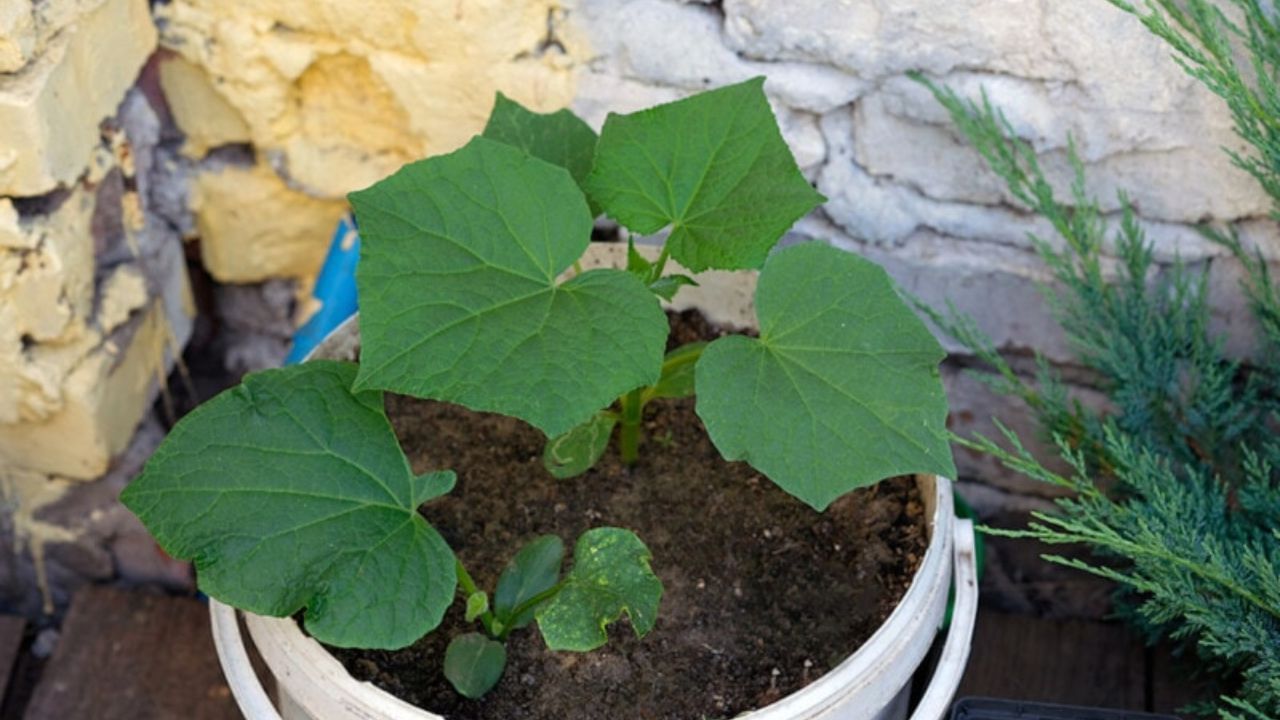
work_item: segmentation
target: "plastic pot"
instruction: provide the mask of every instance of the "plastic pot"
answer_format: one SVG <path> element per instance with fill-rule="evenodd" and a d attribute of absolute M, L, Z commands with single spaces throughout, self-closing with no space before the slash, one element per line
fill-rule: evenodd
<path fill-rule="evenodd" d="M 955 518 L 950 480 L 922 475 L 917 478 L 926 506 L 930 541 L 922 562 L 900 604 L 865 644 L 820 679 L 769 706 L 739 716 L 753 720 L 904 720 L 911 680 L 938 635 L 953 581 L 956 589 L 954 613 L 935 672 L 911 716 L 912 720 L 938 720 L 945 717 L 967 661 L 977 607 L 977 587 L 972 522 Z M 281 704 L 274 706 L 251 668 L 234 609 L 210 600 L 214 638 L 221 663 L 240 708 L 249 720 L 441 720 L 439 716 L 406 703 L 368 683 L 357 681 L 320 644 L 303 633 L 294 620 L 245 614 L 245 625 L 277 683 Z M 699 276 L 700 287 L 683 288 L 674 309 L 698 308 L 714 322 L 746 328 L 754 324 L 753 298 L 755 279 L 751 273 L 708 272 Z M 359 344 L 357 319 L 353 317 L 330 334 L 309 357 L 353 360 Z M 626 246 L 593 244 L 582 262 L 585 267 L 624 266 Z"/>

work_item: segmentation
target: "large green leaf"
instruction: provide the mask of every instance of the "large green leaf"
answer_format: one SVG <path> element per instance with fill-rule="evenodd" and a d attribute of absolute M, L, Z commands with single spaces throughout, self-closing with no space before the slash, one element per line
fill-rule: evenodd
<path fill-rule="evenodd" d="M 538 626 L 548 647 L 553 650 L 589 651 L 607 643 L 606 626 L 626 613 L 637 636 L 642 637 L 654 627 L 663 586 L 650 567 L 651 552 L 635 534 L 625 529 L 604 527 L 589 530 L 581 535 L 575 545 L 573 568 L 564 580 L 560 592 L 536 611 Z"/>
<path fill-rule="evenodd" d="M 487 124 L 483 132 L 483 137 L 517 147 L 533 156 L 566 169 L 581 187 L 591 169 L 598 135 L 581 119 L 567 109 L 545 114 L 533 112 L 499 92 Z M 591 211 L 593 216 L 599 214 L 599 208 L 592 204 Z"/>
<path fill-rule="evenodd" d="M 306 606 L 306 629 L 319 640 L 337 646 L 396 648 L 408 645 L 438 625 L 456 590 L 455 560 L 444 540 L 415 510 L 422 502 L 448 491 L 455 481 L 452 471 L 414 476 L 383 411 L 381 392 L 350 392 L 357 369 L 352 364 L 321 361 L 249 375 L 240 386 L 215 397 L 182 419 L 121 497 L 170 555 L 195 562 L 201 590 L 227 603 L 262 615 L 287 616 Z"/>
<path fill-rule="evenodd" d="M 796 497 L 821 511 L 843 493 L 897 474 L 923 472 L 955 477 L 945 426 L 947 405 L 937 366 L 946 354 L 919 319 L 903 304 L 885 271 L 868 261 L 817 242 L 790 247 L 770 257 L 760 276 L 756 296 L 760 339 L 729 335 L 708 345 L 696 366 L 697 410 L 716 446 L 727 459 L 747 461 Z"/>
<path fill-rule="evenodd" d="M 634 232 L 649 235 L 671 225 L 667 246 L 674 258 L 689 270 L 758 268 L 782 234 L 824 199 L 803 177 L 782 137 L 763 91 L 763 78 L 757 78 L 628 115 L 609 115 L 597 145 L 594 169 L 585 184 L 589 194 L 607 213 Z"/>
<path fill-rule="evenodd" d="M 657 381 L 668 324 L 657 300 L 634 275 L 620 270 L 592 270 L 559 284 L 556 278 L 581 256 L 590 240 L 591 218 L 582 195 L 566 171 L 498 142 L 477 138 L 457 152 L 411 164 L 371 188 L 351 195 L 364 240 L 357 278 L 361 302 L 362 355 L 357 388 L 373 387 L 459 403 L 477 410 L 494 411 L 522 418 L 554 437 L 578 425 L 626 391 Z"/>

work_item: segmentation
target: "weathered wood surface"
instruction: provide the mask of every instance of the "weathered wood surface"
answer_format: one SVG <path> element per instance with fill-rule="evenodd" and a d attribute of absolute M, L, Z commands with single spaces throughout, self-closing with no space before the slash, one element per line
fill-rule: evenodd
<path fill-rule="evenodd" d="M 26 623 L 22 618 L 12 616 L 2 615 L 0 619 L 0 699 L 4 698 L 15 669 L 22 645 Z"/>
<path fill-rule="evenodd" d="M 1177 711 L 1190 704 L 1214 699 L 1215 693 L 1210 684 L 1197 670 L 1199 660 L 1193 656 L 1174 657 L 1170 646 L 1162 645 L 1149 650 L 1149 673 L 1151 690 L 1150 711 L 1175 715 L 1184 714 Z"/>
<path fill-rule="evenodd" d="M 43 672 L 27 710 L 25 720 L 65 720 L 90 717 L 96 720 L 172 720 L 233 720 L 241 717 L 220 671 L 210 632 L 207 607 L 196 600 L 102 587 L 88 587 L 77 594 L 65 620 L 58 645 Z"/>
<path fill-rule="evenodd" d="M 14 678 L 14 672 L 18 664 L 18 654 L 22 649 L 22 642 L 23 634 L 27 628 L 27 621 L 10 615 L 0 615 L 0 701 L 3 701 Z M 0 702 L 0 714 L 4 713 L 4 703 Z"/>
<path fill-rule="evenodd" d="M 980 696 L 1143 711 L 1147 709 L 1146 686 L 1146 653 L 1140 641 L 1120 625 L 1082 620 L 1053 621 L 984 611 L 979 613 L 970 660 L 957 697 Z"/>

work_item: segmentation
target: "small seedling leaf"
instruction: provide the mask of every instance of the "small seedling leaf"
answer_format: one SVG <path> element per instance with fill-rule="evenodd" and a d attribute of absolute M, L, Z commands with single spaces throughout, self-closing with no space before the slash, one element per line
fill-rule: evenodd
<path fill-rule="evenodd" d="M 628 257 L 626 270 L 638 276 L 646 283 L 652 282 L 654 264 L 642 255 L 637 249 L 633 239 L 628 238 Z"/>
<path fill-rule="evenodd" d="M 567 109 L 545 114 L 531 111 L 499 92 L 487 124 L 483 132 L 483 137 L 516 147 L 539 159 L 566 169 L 580 187 L 591 170 L 598 136 L 589 125 Z M 599 208 L 591 204 L 592 216 L 599 215 Z"/>
<path fill-rule="evenodd" d="M 495 590 L 494 601 L 495 614 L 503 626 L 518 629 L 526 626 L 533 620 L 537 605 L 521 610 L 518 617 L 512 615 L 519 607 L 549 590 L 557 584 L 564 556 L 564 544 L 558 536 L 546 535 L 537 538 L 524 546 L 508 564 L 500 576 Z"/>
<path fill-rule="evenodd" d="M 548 647 L 553 650 L 589 651 L 607 643 L 606 627 L 626 612 L 637 637 L 643 637 L 654 627 L 663 586 L 650 567 L 651 552 L 635 534 L 625 529 L 605 527 L 589 530 L 580 536 L 575 546 L 573 569 L 564 580 L 562 589 L 536 612 L 538 626 Z"/>
<path fill-rule="evenodd" d="M 468 596 L 466 601 L 465 612 L 465 621 L 472 622 L 486 613 L 490 607 L 488 594 L 483 591 L 478 591 Z"/>
<path fill-rule="evenodd" d="M 525 419 L 553 438 L 577 426 L 625 392 L 657 381 L 668 324 L 658 301 L 639 278 L 623 270 L 594 269 L 561 283 L 556 278 L 583 255 L 593 224 L 582 195 L 566 171 L 496 141 L 478 137 L 459 151 L 411 164 L 371 188 L 351 195 L 363 238 L 357 281 L 361 300 L 362 355 L 357 385 L 459 403 L 476 410 L 499 412 Z"/>
<path fill-rule="evenodd" d="M 945 425 L 947 405 L 937 366 L 946 354 L 921 321 L 904 305 L 886 272 L 873 263 L 815 241 L 788 248 L 770 257 L 760 276 L 755 300 L 761 337 L 727 336 L 711 342 L 696 365 L 697 411 L 715 445 L 728 460 L 745 460 L 793 495 L 820 511 L 845 492 L 900 474 L 919 472 L 955 476 Z"/>
<path fill-rule="evenodd" d="M 682 287 L 691 286 L 698 286 L 698 284 L 693 278 L 686 275 L 679 274 L 662 277 L 650 283 L 649 288 L 654 294 L 670 302 Z"/>
<path fill-rule="evenodd" d="M 635 233 L 649 235 L 671 225 L 667 245 L 673 258 L 689 270 L 759 268 L 769 251 L 793 223 L 823 201 L 800 172 L 782 136 L 763 91 L 763 78 L 757 78 L 628 115 L 611 114 L 606 121 L 596 149 L 595 165 L 585 184 L 589 194 L 607 213 Z"/>
<path fill-rule="evenodd" d="M 318 361 L 249 375 L 240 386 L 220 394 L 191 413 L 176 426 L 121 498 L 171 556 L 194 561 L 201 590 L 238 608 L 265 615 L 288 616 L 305 607 L 305 627 L 316 639 L 334 646 L 391 649 L 406 646 L 437 626 L 453 599 L 456 583 L 454 556 L 442 538 L 417 512 L 419 501 L 452 487 L 453 472 L 414 476 L 383 410 L 381 392 L 351 392 L 357 368 L 349 363 Z"/>
<path fill-rule="evenodd" d="M 472 699 L 480 698 L 491 690 L 501 678 L 506 664 L 506 650 L 502 643 L 475 632 L 457 636 L 451 640 L 446 650 L 444 665 L 444 674 L 457 691 L 465 697 Z"/>
<path fill-rule="evenodd" d="M 678 347 L 669 352 L 665 357 L 659 382 L 653 387 L 652 398 L 681 398 L 694 395 L 696 386 L 696 368 L 698 360 L 708 344 L 704 342 L 695 342 Z"/>
<path fill-rule="evenodd" d="M 559 479 L 566 479 L 582 474 L 594 466 L 607 448 L 614 427 L 617 423 L 616 416 L 609 412 L 601 412 L 594 416 L 590 420 L 555 438 L 548 440 L 544 448 L 543 459 L 544 466 L 551 475 Z"/>

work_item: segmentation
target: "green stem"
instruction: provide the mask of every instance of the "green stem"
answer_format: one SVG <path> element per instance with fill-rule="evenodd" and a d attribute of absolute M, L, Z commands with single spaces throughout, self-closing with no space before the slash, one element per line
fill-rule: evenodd
<path fill-rule="evenodd" d="M 523 614 L 529 610 L 550 599 L 560 592 L 565 585 L 562 581 L 545 590 L 517 605 L 509 614 L 509 618 L 512 623 Z M 505 640 L 512 630 L 515 629 L 512 625 L 506 625 L 503 629 L 495 638 L 500 641 Z"/>
<path fill-rule="evenodd" d="M 661 367 L 659 384 L 641 389 L 640 403 L 644 407 L 650 401 L 657 397 L 658 387 L 665 378 L 687 365 L 696 363 L 700 358 L 705 348 L 708 343 L 690 343 L 667 354 Z M 695 346 L 701 346 L 694 349 L 689 349 Z"/>
<path fill-rule="evenodd" d="M 667 244 L 664 244 L 659 256 L 652 266 L 650 283 L 654 282 L 662 277 L 667 262 L 669 258 L 669 252 Z"/>
<path fill-rule="evenodd" d="M 644 389 L 637 389 L 626 394 L 620 399 L 621 418 L 619 432 L 619 444 L 621 458 L 624 464 L 634 464 L 638 459 L 641 434 L 641 423 L 644 405 Z"/>
<path fill-rule="evenodd" d="M 463 592 L 464 601 L 472 595 L 480 591 L 473 579 L 461 562 L 455 558 L 456 573 L 459 585 Z M 491 636 L 498 637 L 493 630 L 493 625 L 495 618 L 491 610 L 488 610 L 479 618 L 484 628 Z"/>

